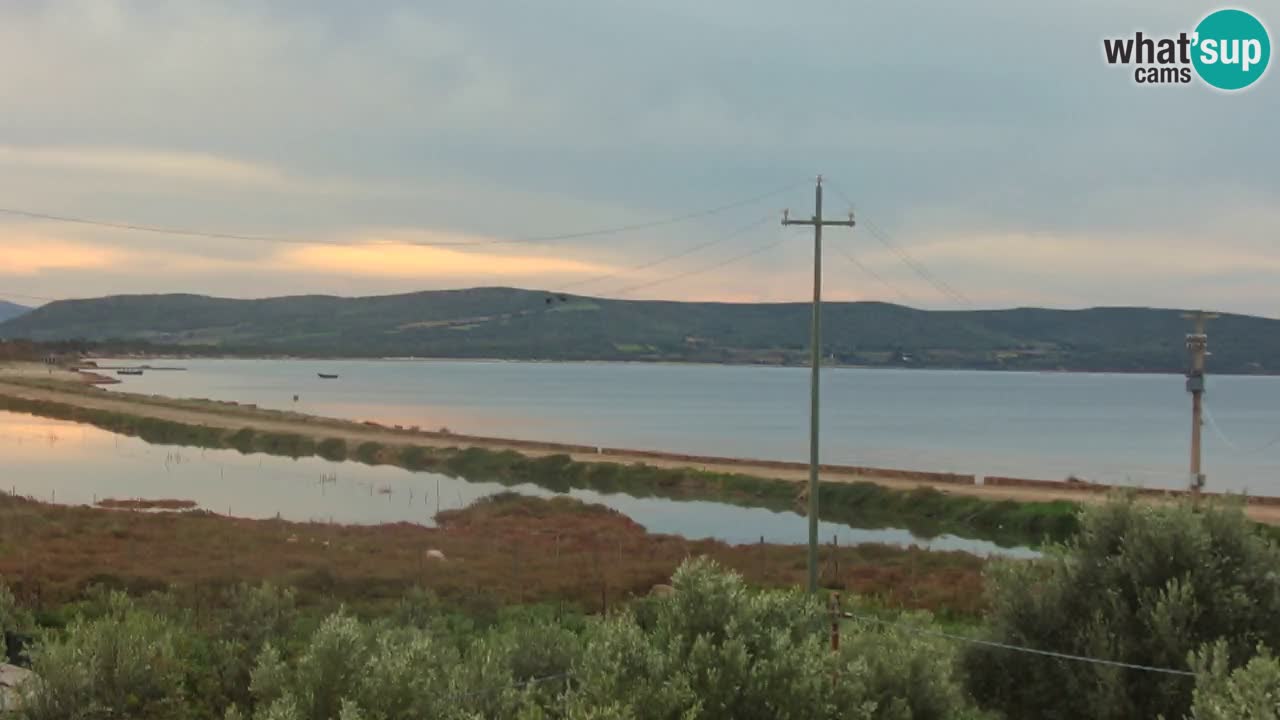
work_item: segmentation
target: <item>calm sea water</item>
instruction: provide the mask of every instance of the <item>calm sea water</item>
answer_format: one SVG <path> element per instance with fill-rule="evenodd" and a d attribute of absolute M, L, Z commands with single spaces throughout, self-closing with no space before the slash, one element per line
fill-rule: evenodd
<path fill-rule="evenodd" d="M 250 402 L 267 407 L 475 434 L 763 459 L 806 460 L 808 436 L 808 373 L 805 369 L 696 365 L 437 361 L 183 360 L 184 372 L 150 372 L 113 387 L 136 392 Z M 884 467 L 1056 479 L 1072 475 L 1093 481 L 1154 487 L 1183 487 L 1187 477 L 1190 401 L 1180 376 L 852 369 L 828 369 L 823 374 L 823 461 Z M 1215 425 L 1204 428 L 1205 468 L 1211 488 L 1280 496 L 1280 377 L 1211 377 L 1206 401 Z M 340 374 L 337 380 L 318 379 L 319 372 Z"/>
<path fill-rule="evenodd" d="M 295 460 L 259 454 L 243 455 L 233 450 L 212 450 L 154 445 L 85 425 L 0 411 L 0 490 L 64 504 L 93 504 L 102 499 L 169 498 L 194 501 L 202 509 L 244 517 L 368 524 L 406 521 L 431 526 L 436 512 L 465 506 L 479 498 L 506 490 L 546 497 L 553 493 L 530 484 L 509 488 L 493 483 L 474 483 L 430 473 L 412 472 L 389 466 L 368 466 L 353 462 L 332 462 L 312 457 Z M 586 502 L 602 504 L 622 512 L 655 533 L 674 534 L 694 539 L 713 538 L 732 543 L 768 542 L 801 544 L 807 540 L 807 520 L 799 515 L 706 502 L 681 502 L 575 490 L 569 494 Z M 992 543 L 949 536 L 923 540 L 902 529 L 862 529 L 822 522 L 821 536 L 825 542 L 836 536 L 841 544 L 879 543 L 986 554 L 1025 556 L 1035 554 L 1023 549 L 1000 548 Z"/>

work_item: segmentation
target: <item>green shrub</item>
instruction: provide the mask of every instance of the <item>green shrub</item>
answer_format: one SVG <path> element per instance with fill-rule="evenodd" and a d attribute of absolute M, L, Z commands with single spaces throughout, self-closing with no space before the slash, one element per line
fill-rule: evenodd
<path fill-rule="evenodd" d="M 256 431 L 252 428 L 246 427 L 238 430 L 227 438 L 226 442 L 233 448 L 244 454 L 249 454 L 255 449 Z"/>
<path fill-rule="evenodd" d="M 1005 562 L 993 566 L 988 580 L 991 607 L 987 637 L 998 642 L 1138 664 L 1187 670 L 1187 657 L 1207 643 L 1223 640 L 1223 651 L 1234 666 L 1245 662 L 1259 642 L 1280 648 L 1280 552 L 1236 507 L 1139 505 L 1130 499 L 1113 501 L 1084 511 L 1078 535 L 1037 562 Z M 1189 678 L 975 647 L 965 656 L 971 690 L 979 700 L 1014 717 L 1069 718 L 1117 718 L 1180 717 L 1190 709 L 1193 688 Z"/>
<path fill-rule="evenodd" d="M 293 433 L 259 433 L 254 438 L 254 449 L 270 454 L 287 456 L 297 458 L 315 454 L 316 448 L 315 442 L 308 437 Z"/>
<path fill-rule="evenodd" d="M 367 441 L 358 446 L 354 454 L 355 458 L 364 463 L 369 464 L 378 464 L 380 461 L 380 456 L 384 448 L 383 444 L 372 441 Z"/>
<path fill-rule="evenodd" d="M 252 698 L 249 693 L 251 673 L 261 653 L 268 643 L 286 644 L 299 617 L 294 592 L 265 583 L 256 587 L 240 583 L 223 592 L 223 607 L 214 617 L 216 632 L 200 659 L 207 666 L 205 676 L 208 683 L 201 691 L 219 710 L 231 705 L 249 706 Z"/>
<path fill-rule="evenodd" d="M 594 625 L 588 632 L 586 650 L 575 671 L 571 707 L 639 718 L 864 718 L 878 720 L 957 718 L 973 711 L 952 671 L 951 654 L 934 644 L 883 631 L 855 629 L 841 653 L 833 654 L 827 646 L 828 619 L 814 598 L 797 591 L 751 592 L 736 574 L 724 572 L 710 561 L 687 561 L 673 577 L 674 594 L 649 602 L 642 622 L 629 612 Z"/>
<path fill-rule="evenodd" d="M 112 596 L 110 612 L 101 618 L 73 623 L 62 638 L 41 643 L 32 653 L 33 669 L 36 674 L 31 693 L 22 710 L 26 720 L 85 720 L 102 717 L 123 717 L 149 719 L 182 717 L 184 701 L 183 682 L 184 664 L 179 654 L 176 628 L 167 620 L 156 614 L 136 608 L 125 596 L 117 593 Z"/>
<path fill-rule="evenodd" d="M 30 616 L 18 606 L 15 597 L 4 582 L 3 577 L 0 577 L 0 639 L 5 631 L 14 632 L 23 631 L 29 628 L 32 622 Z M 0 659 L 4 658 L 3 646 L 0 646 Z"/>
<path fill-rule="evenodd" d="M 317 454 L 326 459 L 333 461 L 343 461 L 347 459 L 347 445 L 344 439 L 338 438 L 328 438 L 317 444 Z"/>
<path fill-rule="evenodd" d="M 926 612 L 898 618 L 898 626 L 860 627 L 841 643 L 841 654 L 847 667 L 859 668 L 868 695 L 877 705 L 872 717 L 885 719 L 900 718 L 915 720 L 944 720 L 957 717 L 959 712 L 971 706 L 962 683 L 956 672 L 957 652 L 955 642 L 914 634 L 911 629 L 930 631 L 933 627 L 933 620 Z"/>
<path fill-rule="evenodd" d="M 454 711 L 449 674 L 457 671 L 459 660 L 452 646 L 436 641 L 429 633 L 415 629 L 372 629 L 343 612 L 327 618 L 295 659 L 288 661 L 278 648 L 268 644 L 252 676 L 252 691 L 258 704 L 255 719 L 328 720 L 335 718 L 363 717 L 378 718 L 445 717 Z"/>
<path fill-rule="evenodd" d="M 1229 671 L 1230 654 L 1223 642 L 1196 654 L 1194 659 L 1198 673 L 1190 720 L 1277 720 L 1280 716 L 1280 664 L 1265 647 L 1259 647 L 1256 656 L 1243 666 Z"/>
<path fill-rule="evenodd" d="M 401 452 L 399 458 L 400 465 L 410 470 L 423 470 L 437 467 L 441 462 L 431 449 L 420 446 L 406 446 Z"/>

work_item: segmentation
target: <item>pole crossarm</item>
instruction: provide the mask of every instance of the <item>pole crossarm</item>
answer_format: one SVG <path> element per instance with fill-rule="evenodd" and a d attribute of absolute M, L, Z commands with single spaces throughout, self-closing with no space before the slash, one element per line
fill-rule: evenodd
<path fill-rule="evenodd" d="M 856 222 L 851 219 L 838 221 L 826 220 L 821 221 L 821 226 L 837 226 L 854 227 Z M 798 220 L 784 219 L 783 224 L 785 226 L 795 225 L 812 226 L 819 224 L 816 220 Z"/>
<path fill-rule="evenodd" d="M 847 220 L 829 220 L 816 218 L 806 219 L 791 219 L 785 210 L 782 222 L 782 226 L 790 226 L 794 225 L 803 226 L 833 226 L 854 227 L 856 223 L 851 212 Z"/>

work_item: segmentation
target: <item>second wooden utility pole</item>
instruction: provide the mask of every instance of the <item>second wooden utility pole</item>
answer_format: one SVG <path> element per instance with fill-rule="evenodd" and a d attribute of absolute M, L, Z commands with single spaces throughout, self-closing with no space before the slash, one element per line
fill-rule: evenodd
<path fill-rule="evenodd" d="M 784 211 L 782 225 L 811 225 L 814 229 L 814 270 L 811 339 L 810 455 L 809 470 L 808 499 L 809 540 L 808 547 L 808 589 L 810 593 L 816 593 L 818 583 L 819 439 L 819 388 L 821 357 L 821 285 L 822 229 L 825 225 L 854 227 L 853 215 L 851 211 L 847 220 L 824 220 L 822 216 L 822 178 L 820 174 L 816 179 L 815 198 L 815 211 L 811 220 L 794 220 L 789 217 L 789 211 Z"/>
<path fill-rule="evenodd" d="M 1186 389 L 1192 394 L 1192 422 L 1189 487 L 1193 494 L 1199 494 L 1205 483 L 1205 477 L 1201 469 L 1201 438 L 1203 403 L 1202 397 L 1205 390 L 1205 381 L 1204 376 L 1207 345 L 1206 322 L 1219 316 L 1203 311 L 1189 312 L 1182 316 L 1194 322 L 1194 332 L 1186 336 L 1186 343 L 1190 356 L 1190 365 L 1187 375 Z"/>

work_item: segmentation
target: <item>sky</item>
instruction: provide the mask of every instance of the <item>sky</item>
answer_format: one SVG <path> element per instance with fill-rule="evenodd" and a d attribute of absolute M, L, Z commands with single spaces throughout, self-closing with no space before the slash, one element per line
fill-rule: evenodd
<path fill-rule="evenodd" d="M 1103 60 L 1102 39 L 1134 33 L 1176 35 L 1219 6 L 1199 2 L 1087 0 L 1049 5 L 1018 0 L 748 3 L 725 0 L 614 0 L 254 1 L 0 0 L 0 208 L 126 224 L 184 228 L 243 239 L 185 236 L 51 221 L 0 212 L 0 298 L 19 302 L 125 293 L 190 292 L 241 298 L 310 293 L 364 295 L 494 284 L 633 298 L 763 301 L 805 300 L 811 295 L 812 232 L 779 224 L 781 210 L 812 216 L 814 175 L 824 174 L 827 215 L 854 213 L 859 226 L 825 230 L 824 291 L 830 299 L 882 300 L 929 308 L 1132 305 L 1195 307 L 1280 317 L 1280 140 L 1280 79 L 1275 68 L 1244 93 L 1222 93 L 1201 85 L 1143 86 Z M 510 242 L 660 221 L 767 195 L 720 212 L 637 230 L 538 242 Z M 1280 27 L 1280 2 L 1242 4 L 1274 28 Z"/>

